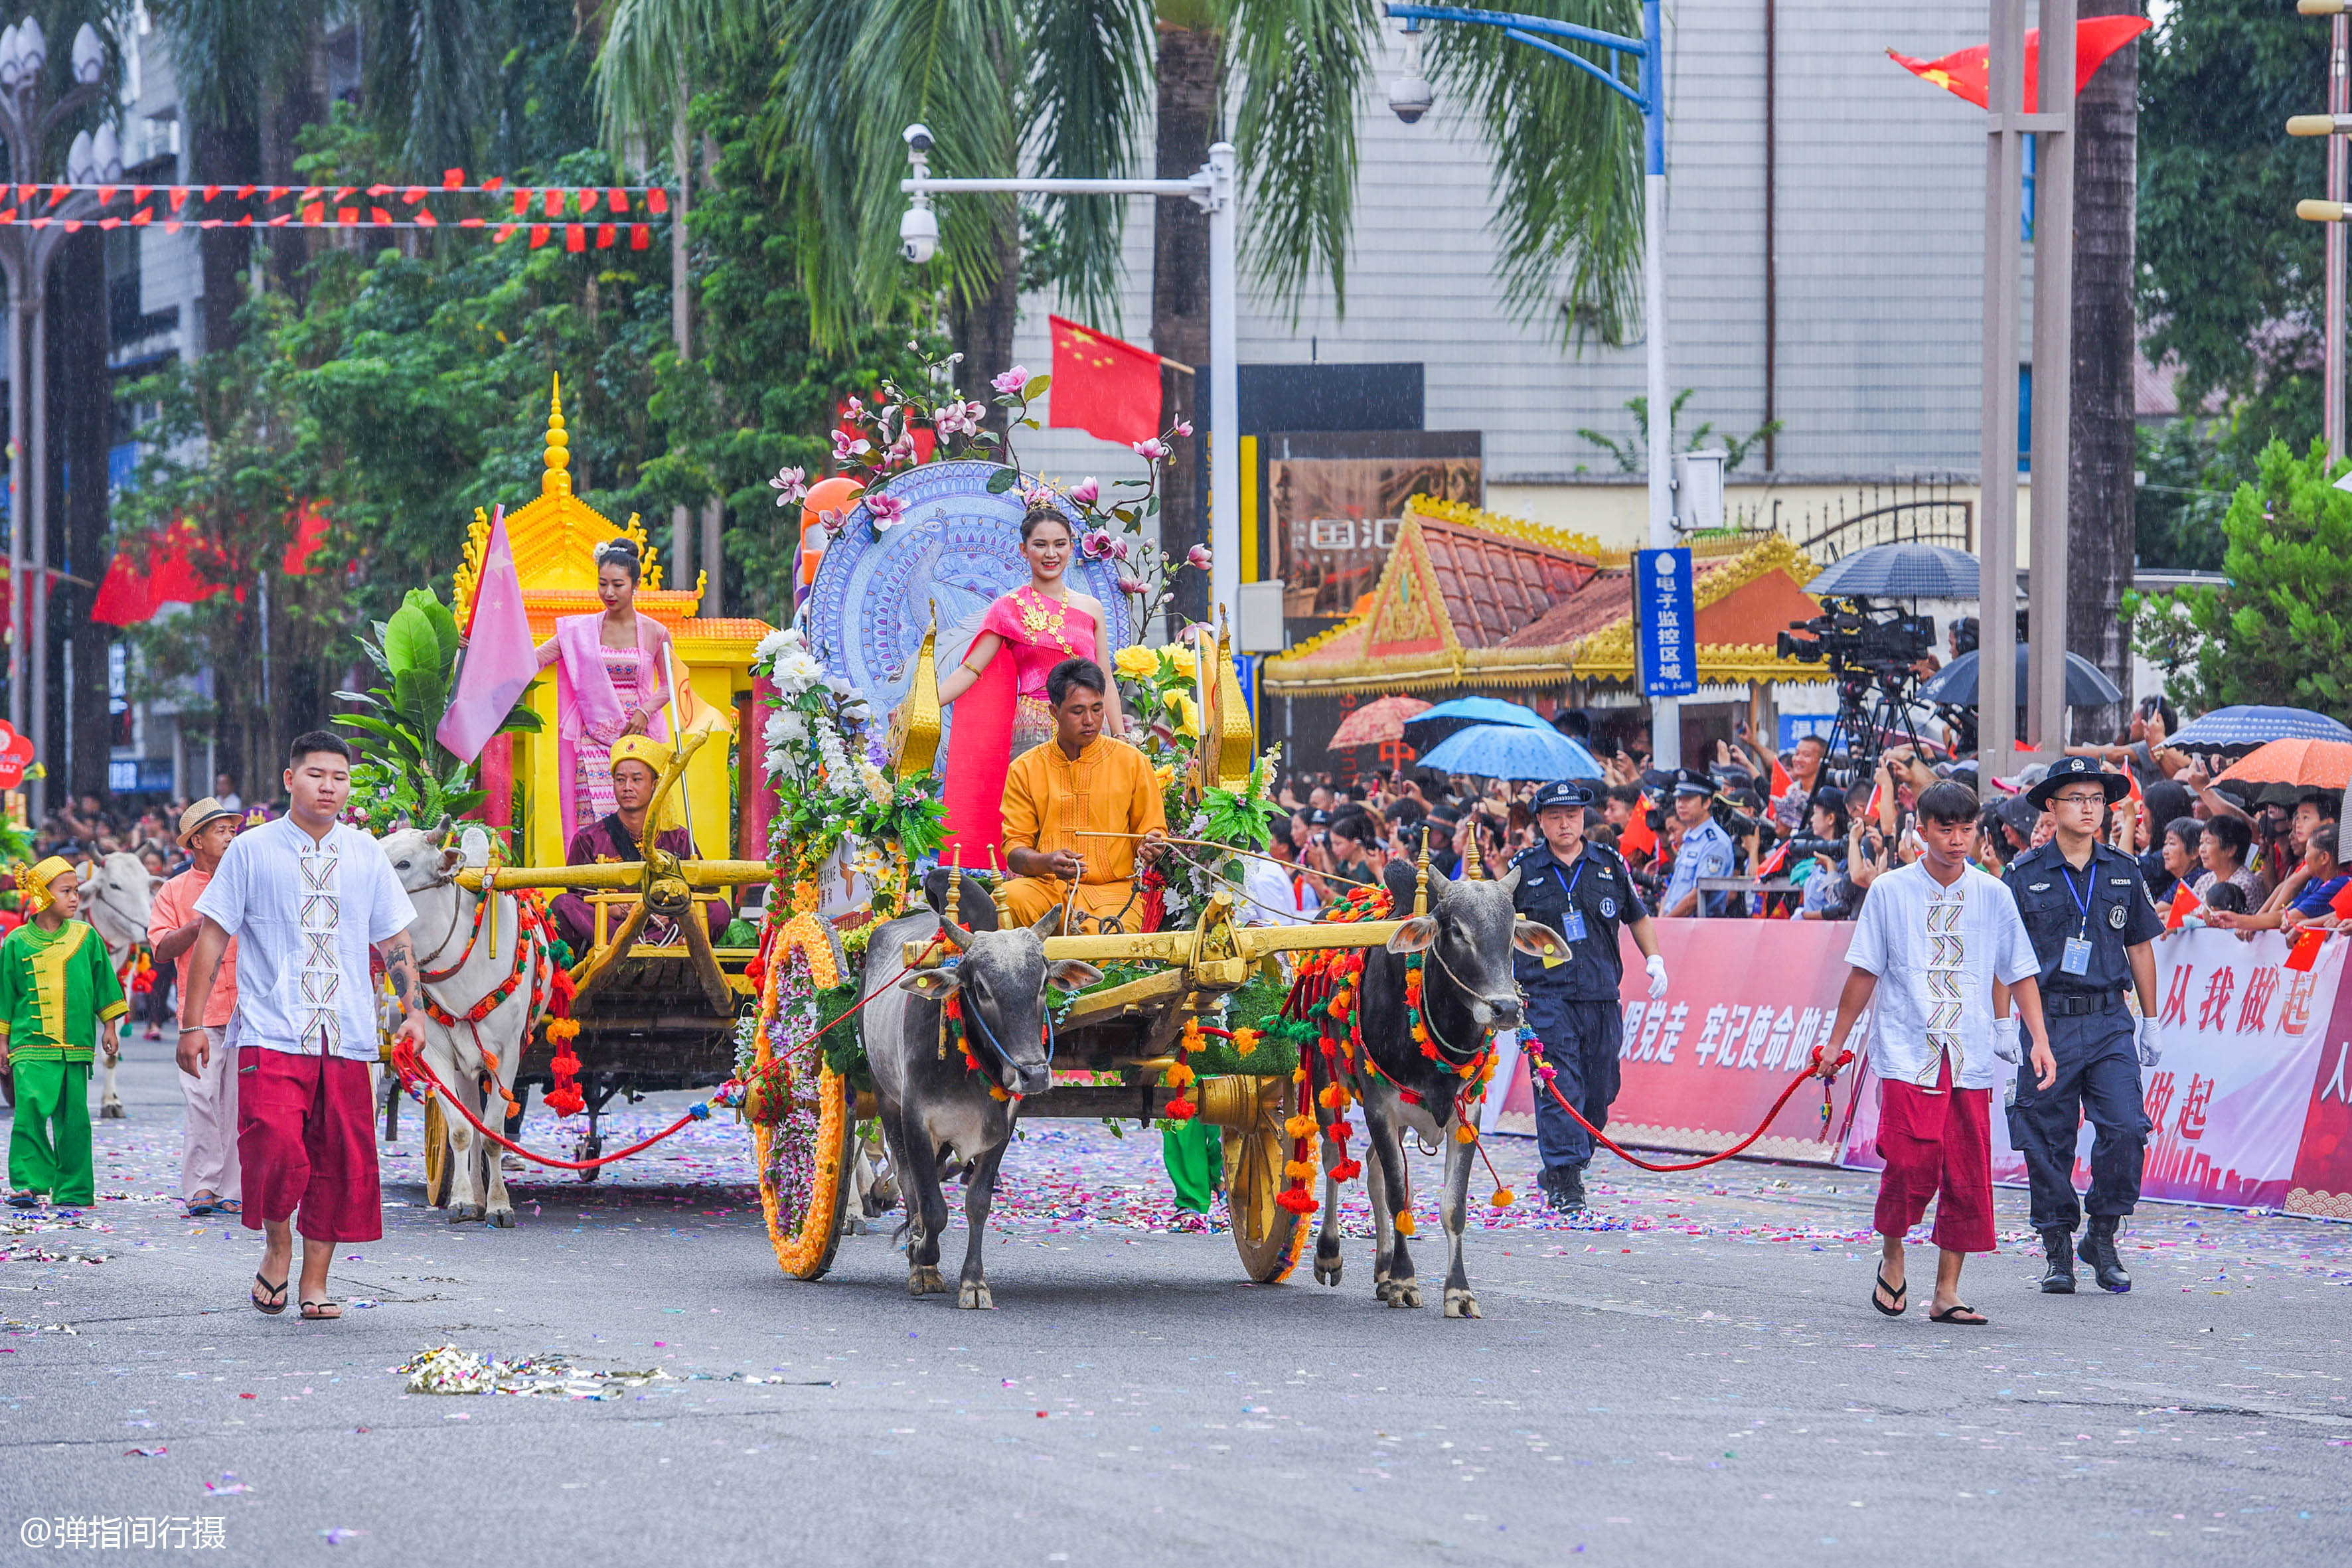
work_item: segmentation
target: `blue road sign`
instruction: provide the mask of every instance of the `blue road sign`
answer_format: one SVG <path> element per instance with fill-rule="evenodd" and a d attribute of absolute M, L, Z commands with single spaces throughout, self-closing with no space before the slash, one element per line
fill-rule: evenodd
<path fill-rule="evenodd" d="M 1696 693 L 1696 616 L 1692 557 L 1688 548 L 1640 550 L 1635 556 L 1634 595 L 1643 690 L 1649 696 L 1666 698 L 1691 696 Z"/>

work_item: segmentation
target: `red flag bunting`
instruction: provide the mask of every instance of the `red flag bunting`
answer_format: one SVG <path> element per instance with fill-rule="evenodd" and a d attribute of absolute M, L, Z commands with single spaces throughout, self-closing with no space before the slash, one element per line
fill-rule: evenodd
<path fill-rule="evenodd" d="M 544 192 L 544 212 L 547 216 L 553 217 L 562 216 L 564 196 L 563 192 L 556 189 L 549 189 Z"/>
<path fill-rule="evenodd" d="M 647 248 L 650 243 L 650 229 L 647 225 L 631 225 L 631 249 L 641 250 Z"/>
<path fill-rule="evenodd" d="M 616 237 L 616 226 L 608 223 L 600 225 L 596 227 L 595 244 L 597 248 L 609 248 L 614 246 Z"/>
<path fill-rule="evenodd" d="M 667 213 L 668 204 L 667 191 L 660 188 L 655 188 L 646 193 L 647 206 L 649 211 L 656 216 Z"/>
<path fill-rule="evenodd" d="M 586 232 L 584 225 L 568 223 L 565 226 L 565 247 L 568 252 L 583 252 L 586 247 Z"/>
<path fill-rule="evenodd" d="M 442 180 L 442 187 L 446 190 L 454 190 L 462 187 L 466 184 L 464 171 L 460 168 L 451 168 L 445 170 Z"/>
<path fill-rule="evenodd" d="M 530 247 L 535 249 L 544 245 L 550 235 L 550 227 L 544 225 L 531 225 L 529 231 L 529 243 Z"/>

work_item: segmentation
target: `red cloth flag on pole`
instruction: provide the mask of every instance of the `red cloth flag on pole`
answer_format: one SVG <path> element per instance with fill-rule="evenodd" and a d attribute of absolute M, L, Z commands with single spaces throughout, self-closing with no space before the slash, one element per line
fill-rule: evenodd
<path fill-rule="evenodd" d="M 2307 973 L 2314 966 L 2326 936 L 2326 930 L 2306 926 L 2296 933 L 2284 964 L 2286 970 Z"/>
<path fill-rule="evenodd" d="M 1989 107 L 1989 45 L 1975 45 L 1930 61 L 1913 58 L 1889 48 L 1889 57 L 1921 79 L 1948 90 L 1980 108 Z M 2077 22 L 2075 92 L 2079 92 L 2106 59 L 2153 25 L 2148 19 L 2137 16 L 2105 16 Z M 2037 113 L 2039 70 L 2039 28 L 2027 30 L 2023 41 L 2023 112 Z"/>
<path fill-rule="evenodd" d="M 449 706 L 436 733 L 441 743 L 463 761 L 478 758 L 537 673 L 538 666 L 527 613 L 501 507 L 495 516 L 469 609 L 464 656 Z"/>
<path fill-rule="evenodd" d="M 2179 931 L 2186 920 L 2201 903 L 2200 898 L 2185 880 L 2178 885 L 2166 912 L 2165 926 L 2167 931 Z"/>
<path fill-rule="evenodd" d="M 1654 857 L 1658 842 L 1656 833 L 1650 826 L 1648 804 L 1645 800 L 1637 804 L 1622 838 L 1621 847 L 1625 855 L 1646 854 Z"/>
<path fill-rule="evenodd" d="M 1793 788 L 1793 781 L 1776 754 L 1771 761 L 1770 791 L 1772 799 L 1778 800 L 1786 797 Z"/>
<path fill-rule="evenodd" d="M 1048 426 L 1083 429 L 1099 438 L 1131 446 L 1158 437 L 1161 407 L 1160 359 L 1157 355 L 1057 316 L 1048 316 L 1054 352 Z"/>
<path fill-rule="evenodd" d="M 2330 900 L 2330 910 L 2340 918 L 2352 919 L 2352 882 L 2348 882 Z"/>

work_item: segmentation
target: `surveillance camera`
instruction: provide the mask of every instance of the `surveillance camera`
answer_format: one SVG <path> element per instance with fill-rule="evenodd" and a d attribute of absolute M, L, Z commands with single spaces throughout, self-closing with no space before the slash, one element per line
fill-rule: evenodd
<path fill-rule="evenodd" d="M 1417 75 L 1399 79 L 1391 82 L 1387 92 L 1388 105 L 1399 119 L 1406 124 L 1414 124 L 1429 110 L 1433 100 L 1433 90 L 1429 81 Z"/>
<path fill-rule="evenodd" d="M 935 213 L 929 206 L 911 206 L 902 216 L 899 233 L 901 256 L 908 262 L 919 265 L 929 261 L 938 253 L 939 227 Z"/>
<path fill-rule="evenodd" d="M 913 153 L 920 154 L 927 153 L 931 150 L 933 143 L 932 134 L 925 125 L 919 122 L 908 126 L 902 133 L 903 139 Z"/>

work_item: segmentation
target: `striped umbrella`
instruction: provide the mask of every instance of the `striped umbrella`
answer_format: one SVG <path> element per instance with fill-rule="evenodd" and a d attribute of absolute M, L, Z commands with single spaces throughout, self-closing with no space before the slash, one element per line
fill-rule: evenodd
<path fill-rule="evenodd" d="M 1327 749 L 1334 752 L 1359 746 L 1402 741 L 1405 721 L 1432 708 L 1431 702 L 1410 696 L 1398 695 L 1381 698 L 1349 713 L 1336 731 Z"/>

